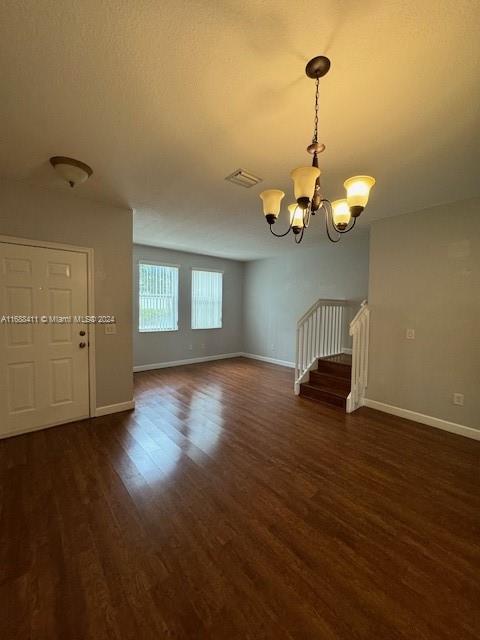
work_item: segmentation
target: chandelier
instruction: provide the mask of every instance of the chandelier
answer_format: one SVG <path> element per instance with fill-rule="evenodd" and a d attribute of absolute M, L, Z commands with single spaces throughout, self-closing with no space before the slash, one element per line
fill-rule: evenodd
<path fill-rule="evenodd" d="M 324 56 L 317 56 L 308 62 L 305 71 L 308 77 L 315 80 L 316 87 L 314 113 L 314 127 L 312 141 L 307 150 L 312 156 L 312 166 L 302 166 L 293 170 L 290 175 L 294 184 L 295 203 L 288 205 L 289 217 L 289 228 L 283 233 L 277 233 L 271 228 L 277 220 L 285 193 L 277 189 L 269 189 L 259 194 L 263 202 L 263 211 L 271 233 L 277 237 L 284 237 L 292 230 L 296 244 L 301 242 L 313 216 L 322 209 L 325 216 L 326 233 L 330 241 L 338 242 L 342 235 L 352 230 L 358 218 L 368 202 L 370 190 L 375 185 L 375 179 L 369 176 L 360 175 L 349 178 L 344 183 L 347 198 L 331 201 L 324 197 L 321 191 L 318 157 L 325 149 L 325 145 L 318 142 L 319 81 L 330 69 L 330 60 Z"/>

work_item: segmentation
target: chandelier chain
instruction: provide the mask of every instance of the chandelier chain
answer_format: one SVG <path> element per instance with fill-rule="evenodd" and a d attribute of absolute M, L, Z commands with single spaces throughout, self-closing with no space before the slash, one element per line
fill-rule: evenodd
<path fill-rule="evenodd" d="M 319 110 L 319 78 L 317 78 L 316 81 L 315 104 L 314 128 L 312 143 L 318 143 L 318 126 L 319 118 L 318 114 Z"/>

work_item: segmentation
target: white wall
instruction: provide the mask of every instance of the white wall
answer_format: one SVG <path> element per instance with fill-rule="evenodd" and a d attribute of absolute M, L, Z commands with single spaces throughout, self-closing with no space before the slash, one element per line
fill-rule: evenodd
<path fill-rule="evenodd" d="M 480 428 L 480 198 L 434 207 L 420 212 L 379 220 L 371 227 L 369 302 L 371 310 L 370 353 L 370 368 L 367 395 L 369 399 L 475 428 Z M 453 406 L 452 398 L 454 391 L 465 394 L 464 407 Z M 406 328 L 416 329 L 415 340 L 406 340 Z"/>
<path fill-rule="evenodd" d="M 117 320 L 117 335 L 105 335 L 103 327 L 96 326 L 96 379 L 97 407 L 130 401 L 132 397 L 132 309 L 131 305 L 132 275 L 132 214 L 130 210 L 111 206 L 76 197 L 66 191 L 55 191 L 38 188 L 17 182 L 2 180 L 0 184 L 0 234 L 51 242 L 55 242 L 93 248 L 95 268 L 94 278 L 95 294 L 95 314 L 115 315 Z"/>
<path fill-rule="evenodd" d="M 235 261 L 141 245 L 134 245 L 134 293 L 133 297 L 134 313 L 134 366 L 141 366 L 239 352 L 243 351 L 243 283 L 244 263 Z M 143 333 L 138 332 L 138 263 L 141 259 L 179 266 L 179 331 Z M 192 267 L 210 269 L 217 269 L 223 272 L 223 325 L 221 329 L 191 330 L 191 271 Z"/>
<path fill-rule="evenodd" d="M 337 244 L 332 244 L 326 240 L 313 249 L 301 245 L 279 257 L 248 262 L 245 267 L 244 300 L 244 350 L 249 353 L 291 362 L 295 359 L 296 324 L 300 316 L 319 298 L 361 300 L 367 297 L 368 283 L 368 233 L 357 231 L 356 235 L 344 238 Z"/>

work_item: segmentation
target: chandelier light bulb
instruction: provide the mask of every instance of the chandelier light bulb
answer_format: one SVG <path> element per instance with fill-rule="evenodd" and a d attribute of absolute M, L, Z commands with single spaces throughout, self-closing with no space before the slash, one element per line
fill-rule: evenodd
<path fill-rule="evenodd" d="M 304 224 L 304 211 L 297 203 L 293 203 L 288 206 L 289 214 L 290 224 L 294 231 L 297 230 L 297 233 L 303 228 Z"/>
<path fill-rule="evenodd" d="M 346 180 L 344 184 L 347 194 L 347 201 L 353 217 L 357 217 L 364 209 L 368 201 L 371 188 L 375 185 L 375 178 L 368 176 L 355 176 Z"/>
<path fill-rule="evenodd" d="M 348 203 L 346 199 L 340 199 L 332 202 L 332 214 L 333 222 L 336 228 L 343 231 L 348 225 L 351 219 L 351 215 L 350 210 Z"/>

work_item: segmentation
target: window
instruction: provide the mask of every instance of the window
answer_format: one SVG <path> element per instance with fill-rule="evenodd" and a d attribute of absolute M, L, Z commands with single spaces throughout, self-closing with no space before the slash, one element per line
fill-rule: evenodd
<path fill-rule="evenodd" d="M 192 329 L 199 329 L 222 328 L 222 288 L 223 274 L 220 272 L 197 270 L 192 270 L 192 310 L 191 323 Z"/>
<path fill-rule="evenodd" d="M 139 332 L 170 331 L 178 329 L 178 268 L 170 266 L 140 262 L 139 267 Z"/>

